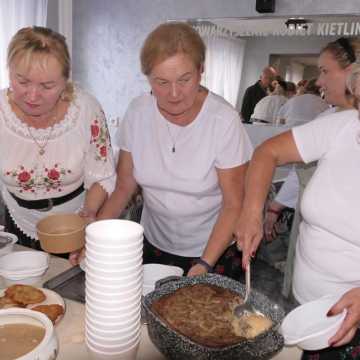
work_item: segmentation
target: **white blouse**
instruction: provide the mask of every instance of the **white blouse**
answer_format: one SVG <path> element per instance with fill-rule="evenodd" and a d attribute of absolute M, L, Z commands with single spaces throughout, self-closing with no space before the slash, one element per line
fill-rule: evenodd
<path fill-rule="evenodd" d="M 24 200 L 35 200 L 60 197 L 72 192 L 84 183 L 85 189 L 89 189 L 93 183 L 98 182 L 109 194 L 113 191 L 115 180 L 115 168 L 105 116 L 101 107 L 95 98 L 76 86 L 74 90 L 74 97 L 63 119 L 51 128 L 41 129 L 30 127 L 18 118 L 11 108 L 8 100 L 7 89 L 1 90 L 0 96 L 0 180 L 3 199 L 13 219 L 19 228 L 28 236 L 37 239 L 35 227 L 38 220 L 52 213 L 68 211 L 73 212 L 78 210 L 82 205 L 85 196 L 85 192 L 65 203 L 54 207 L 49 211 L 30 210 L 19 206 L 9 192 Z"/>

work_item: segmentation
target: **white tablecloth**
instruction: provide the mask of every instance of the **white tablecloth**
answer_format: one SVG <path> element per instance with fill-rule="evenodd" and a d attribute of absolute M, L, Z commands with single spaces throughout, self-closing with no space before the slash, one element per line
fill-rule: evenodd
<path fill-rule="evenodd" d="M 64 317 L 55 328 L 59 341 L 59 352 L 57 360 L 88 360 L 89 356 L 84 341 L 84 328 L 85 306 L 82 304 L 71 300 L 65 299 L 66 307 L 66 311 Z M 142 328 L 140 344 L 137 355 L 137 360 L 165 360 L 164 356 L 158 351 L 149 338 L 146 325 L 143 325 Z M 59 257 L 51 256 L 49 269 L 43 277 L 38 283 L 33 285 L 41 286 L 46 281 L 71 267 L 68 261 Z M 301 356 L 300 350 L 295 347 L 289 348 L 285 348 L 272 359 L 274 360 L 299 360 Z M 4 280 L 0 275 L 0 288 L 4 288 L 5 284 Z M 26 248 L 16 245 L 16 250 L 31 250 Z"/>

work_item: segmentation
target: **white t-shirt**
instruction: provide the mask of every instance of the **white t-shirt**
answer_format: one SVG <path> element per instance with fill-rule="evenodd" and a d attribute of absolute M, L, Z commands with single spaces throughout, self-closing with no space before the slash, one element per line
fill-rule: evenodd
<path fill-rule="evenodd" d="M 298 176 L 296 172 L 295 168 L 292 168 L 289 173 L 285 181 L 281 187 L 279 193 L 276 195 L 275 200 L 280 203 L 288 207 L 295 208 L 298 200 L 300 185 Z M 327 104 L 327 108 L 322 113 L 318 114 L 316 118 L 319 118 L 336 112 L 338 108 L 334 107 L 329 107 Z"/>
<path fill-rule="evenodd" d="M 293 285 L 293 294 L 300 303 L 304 303 L 328 294 L 342 293 L 352 288 L 360 286 L 360 236 L 360 223 L 359 219 L 360 209 L 360 168 L 359 164 L 360 154 L 360 123 L 357 110 L 347 110 L 320 118 L 292 130 L 297 148 L 303 160 L 307 163 L 318 160 L 317 169 L 306 187 L 301 204 L 302 221 L 296 251 Z"/>
<path fill-rule="evenodd" d="M 155 97 L 149 94 L 143 95 L 132 101 L 126 113 L 120 135 L 120 148 L 131 153 L 134 166 L 134 175 L 137 182 L 142 188 L 144 197 L 144 207 L 141 222 L 144 226 L 146 238 L 154 245 L 164 251 L 181 256 L 196 257 L 201 255 L 208 240 L 212 229 L 217 219 L 222 202 L 222 195 L 216 170 L 236 167 L 249 161 L 252 153 L 251 143 L 236 111 L 219 96 L 209 93 L 196 119 L 188 125 L 183 127 L 175 125 L 166 120 L 158 110 Z"/>
<path fill-rule="evenodd" d="M 307 122 L 314 119 L 316 117 L 321 113 L 328 109 L 329 105 L 319 96 L 312 94 L 304 94 L 302 95 L 295 96 L 288 100 L 281 107 L 277 115 L 277 119 L 286 119 L 286 124 L 292 126 Z"/>
<path fill-rule="evenodd" d="M 263 120 L 267 121 L 271 123 L 275 123 L 279 109 L 288 99 L 284 96 L 280 95 L 268 95 L 260 100 L 255 106 L 253 114 L 251 115 L 251 119 L 256 119 Z"/>
<path fill-rule="evenodd" d="M 0 177 L 2 196 L 15 223 L 29 237 L 37 239 L 35 226 L 38 221 L 51 213 L 64 212 L 75 212 L 82 206 L 85 192 L 65 203 L 54 207 L 49 211 L 30 210 L 19 206 L 9 191 L 18 197 L 27 200 L 35 200 L 60 197 L 72 192 L 84 182 L 85 189 L 89 189 L 93 183 L 98 182 L 109 194 L 113 191 L 116 176 L 114 163 L 104 114 L 101 107 L 95 98 L 80 88 L 76 86 L 74 90 L 74 97 L 63 119 L 52 128 L 42 129 L 28 128 L 25 123 L 20 120 L 11 109 L 7 95 L 7 89 L 0 91 Z M 40 156 L 38 143 L 44 147 L 45 153 Z"/>

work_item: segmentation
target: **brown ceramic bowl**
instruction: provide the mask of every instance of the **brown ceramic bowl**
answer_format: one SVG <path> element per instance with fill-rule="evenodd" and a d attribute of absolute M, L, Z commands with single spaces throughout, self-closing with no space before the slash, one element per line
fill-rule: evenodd
<path fill-rule="evenodd" d="M 56 214 L 48 216 L 37 223 L 37 232 L 40 243 L 43 250 L 50 253 L 65 253 L 77 250 L 81 248 L 85 245 L 85 229 L 86 223 L 84 219 L 77 214 L 64 213 L 62 214 Z"/>

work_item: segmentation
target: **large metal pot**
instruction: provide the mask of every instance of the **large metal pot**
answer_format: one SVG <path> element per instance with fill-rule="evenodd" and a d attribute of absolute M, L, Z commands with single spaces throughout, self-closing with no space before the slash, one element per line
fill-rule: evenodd
<path fill-rule="evenodd" d="M 227 359 L 262 360 L 269 359 L 282 349 L 284 343 L 283 338 L 277 331 L 278 326 L 285 314 L 283 309 L 264 295 L 254 290 L 250 295 L 249 300 L 253 305 L 257 309 L 272 320 L 273 324 L 272 328 L 251 340 L 246 340 L 242 341 L 237 344 L 221 348 L 213 348 L 200 345 L 192 341 L 188 338 L 173 330 L 151 310 L 151 304 L 156 300 L 165 295 L 170 294 L 182 287 L 202 283 L 207 283 L 230 289 L 244 297 L 246 286 L 229 278 L 215 274 L 207 274 L 193 277 L 170 277 L 157 281 L 155 290 L 145 296 L 142 301 L 144 314 L 147 322 L 149 335 L 152 341 L 162 354 L 171 359 L 178 360 L 182 359 L 191 360 L 222 360 Z"/>

